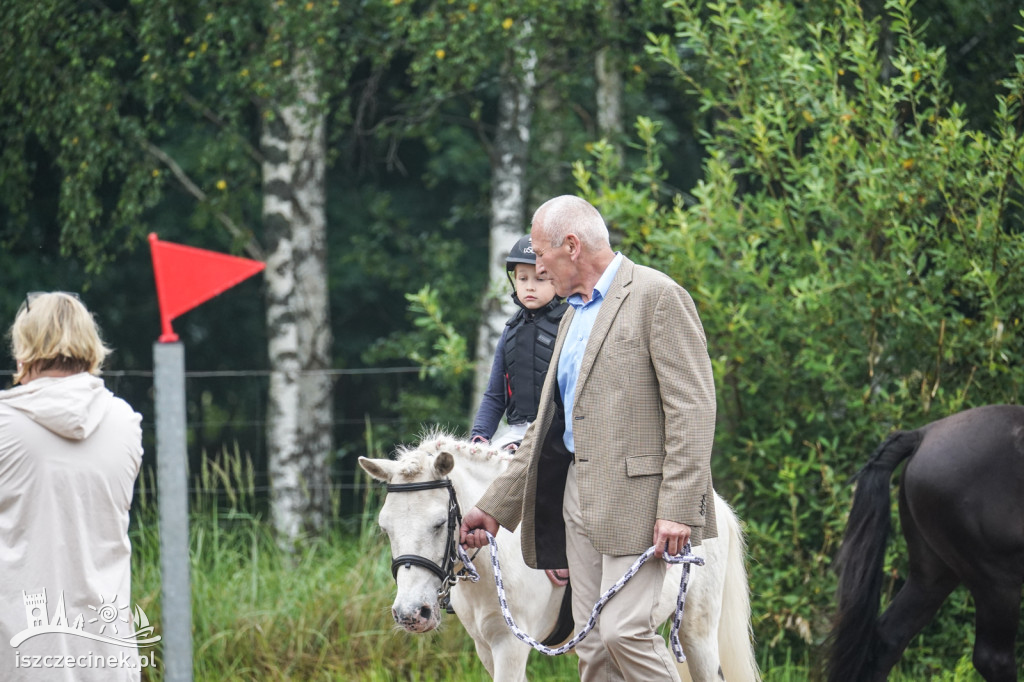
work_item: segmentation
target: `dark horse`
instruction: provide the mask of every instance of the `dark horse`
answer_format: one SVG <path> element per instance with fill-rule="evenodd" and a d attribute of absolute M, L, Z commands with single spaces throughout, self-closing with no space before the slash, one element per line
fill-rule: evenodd
<path fill-rule="evenodd" d="M 966 410 L 912 431 L 895 432 L 880 446 L 857 475 L 857 487 L 839 558 L 838 615 L 830 640 L 827 668 L 829 682 L 867 682 L 885 679 L 912 638 L 929 622 L 956 585 L 964 583 L 974 598 L 976 635 L 973 656 L 974 666 L 988 682 L 1016 681 L 1015 645 L 1024 572 L 1024 406 L 996 405 Z M 899 515 L 909 554 L 909 573 L 905 583 L 879 619 L 878 607 L 883 578 L 882 566 L 890 527 L 890 481 L 895 468 L 906 459 L 899 487 Z"/>

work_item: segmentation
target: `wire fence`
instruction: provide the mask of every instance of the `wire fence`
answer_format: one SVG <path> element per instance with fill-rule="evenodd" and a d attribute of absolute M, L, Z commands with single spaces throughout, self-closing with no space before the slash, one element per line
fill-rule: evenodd
<path fill-rule="evenodd" d="M 267 403 L 270 369 L 218 369 L 185 371 L 190 504 L 193 508 L 230 507 L 244 506 L 246 512 L 265 512 L 271 491 L 266 450 Z M 421 425 L 410 423 L 399 407 L 404 391 L 422 389 L 419 366 L 322 369 L 303 373 L 331 376 L 334 386 L 335 408 L 331 422 L 334 446 L 329 485 L 306 484 L 309 493 L 326 497 L 339 517 L 362 513 L 366 481 L 356 463 L 358 455 L 387 457 L 404 435 L 414 435 L 422 430 Z M 142 415 L 144 457 L 136 489 L 136 504 L 149 504 L 159 494 L 156 478 L 155 406 L 152 370 L 145 369 L 105 370 L 102 376 L 108 388 Z M 14 371 L 0 371 L 9 380 Z"/>

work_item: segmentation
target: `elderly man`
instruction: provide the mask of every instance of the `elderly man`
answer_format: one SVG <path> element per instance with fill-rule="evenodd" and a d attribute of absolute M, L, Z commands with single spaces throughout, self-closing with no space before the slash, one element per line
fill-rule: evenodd
<path fill-rule="evenodd" d="M 522 523 L 523 557 L 535 568 L 569 568 L 573 591 L 573 614 L 578 625 L 586 622 L 596 601 L 652 543 L 661 552 L 680 553 L 688 541 L 695 545 L 717 535 L 710 468 L 716 409 L 713 379 L 703 329 L 690 295 L 666 275 L 633 262 L 611 249 L 607 227 L 596 207 L 576 196 L 559 196 L 543 204 L 534 215 L 531 234 L 538 274 L 548 277 L 571 306 L 561 322 L 538 413 L 510 467 L 465 516 L 460 535 L 464 545 L 477 548 L 487 542 L 480 528 L 496 534 L 499 524 L 511 529 Z M 652 619 L 667 568 L 664 561 L 649 561 L 604 608 L 597 629 L 578 645 L 580 680 L 679 680 L 675 665 Z"/>

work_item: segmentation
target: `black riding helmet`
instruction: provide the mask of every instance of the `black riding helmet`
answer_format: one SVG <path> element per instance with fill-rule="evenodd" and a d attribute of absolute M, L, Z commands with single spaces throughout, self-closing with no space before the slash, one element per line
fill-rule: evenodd
<path fill-rule="evenodd" d="M 517 240 L 510 250 L 506 260 L 506 275 L 512 285 L 514 291 L 515 285 L 513 274 L 516 264 L 523 264 L 536 265 L 536 257 L 533 249 L 530 235 L 525 235 Z"/>

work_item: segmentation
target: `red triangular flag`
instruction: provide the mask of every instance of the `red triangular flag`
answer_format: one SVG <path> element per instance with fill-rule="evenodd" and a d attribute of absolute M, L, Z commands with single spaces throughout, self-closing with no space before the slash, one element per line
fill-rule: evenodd
<path fill-rule="evenodd" d="M 171 320 L 219 294 L 264 269 L 265 264 L 261 262 L 168 242 L 159 241 L 155 233 L 150 233 L 149 238 L 161 318 L 162 332 L 159 342 L 171 342 L 179 340 L 171 326 Z"/>

